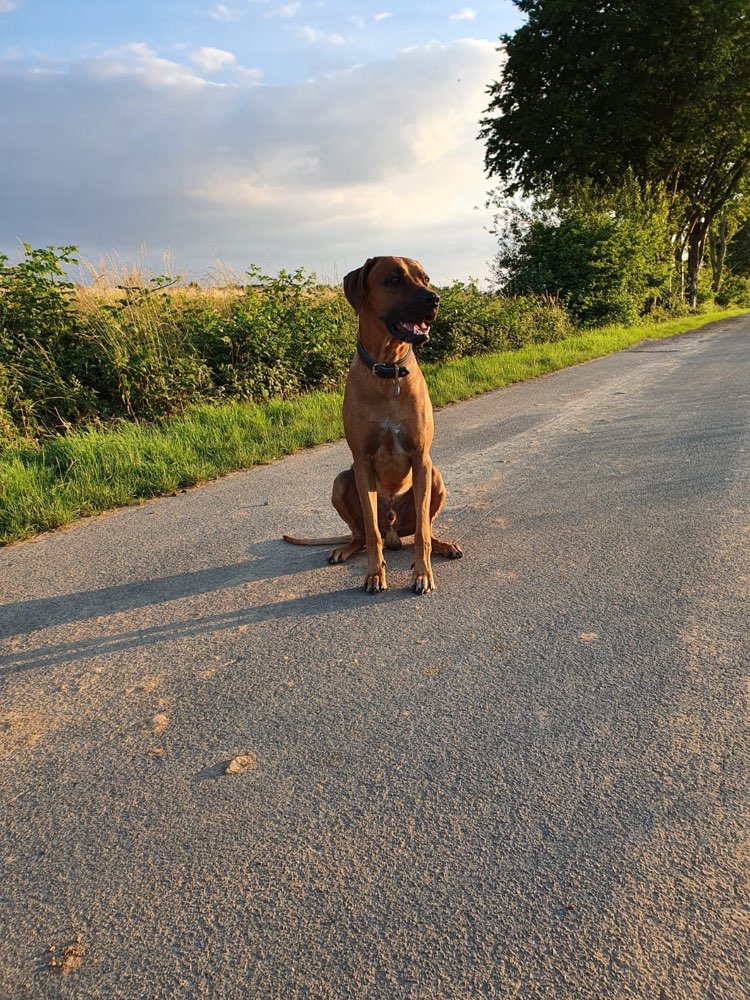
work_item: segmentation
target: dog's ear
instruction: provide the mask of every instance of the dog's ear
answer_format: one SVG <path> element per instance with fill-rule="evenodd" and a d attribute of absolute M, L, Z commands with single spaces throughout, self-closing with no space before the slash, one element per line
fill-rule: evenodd
<path fill-rule="evenodd" d="M 343 286 L 346 298 L 358 315 L 360 311 L 365 297 L 366 285 L 366 280 L 370 270 L 379 258 L 375 257 L 367 260 L 363 266 L 350 272 L 344 277 Z"/>

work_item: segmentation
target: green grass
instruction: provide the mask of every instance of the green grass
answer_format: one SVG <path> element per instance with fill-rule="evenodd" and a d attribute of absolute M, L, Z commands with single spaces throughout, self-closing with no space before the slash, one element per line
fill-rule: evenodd
<path fill-rule="evenodd" d="M 291 401 L 196 407 L 183 417 L 164 421 L 156 426 L 130 424 L 109 432 L 89 430 L 56 439 L 35 450 L 0 453 L 0 544 L 6 544 L 70 523 L 78 518 L 208 481 L 232 471 L 264 463 L 312 445 L 337 439 L 342 435 L 341 394 L 317 392 Z M 644 339 L 664 338 L 702 326 L 709 322 L 746 312 L 737 308 L 631 328 L 609 328 L 583 333 L 557 342 L 526 346 L 519 350 L 476 356 L 442 364 L 424 366 L 434 404 L 440 406 L 624 349 Z"/>

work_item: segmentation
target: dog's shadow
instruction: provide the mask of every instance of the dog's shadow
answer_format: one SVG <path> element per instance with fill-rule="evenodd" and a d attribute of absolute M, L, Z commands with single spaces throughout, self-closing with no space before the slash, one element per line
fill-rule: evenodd
<path fill-rule="evenodd" d="M 354 556 L 345 563 L 330 567 L 328 557 L 331 547 L 297 547 L 278 539 L 269 539 L 249 546 L 246 558 L 237 563 L 131 582 L 108 587 L 56 596 L 21 601 L 0 605 L 0 638 L 9 638 L 42 629 L 140 609 L 170 601 L 193 597 L 234 587 L 263 582 L 321 569 L 342 574 L 344 586 L 354 587 L 365 578 L 365 552 Z M 413 560 L 412 547 L 406 543 L 401 551 L 387 553 L 387 562 L 400 572 L 407 572 Z"/>
<path fill-rule="evenodd" d="M 98 655 L 119 652 L 162 642 L 267 622 L 309 617 L 357 608 L 375 601 L 393 603 L 414 596 L 407 585 L 412 558 L 411 546 L 389 553 L 393 588 L 375 597 L 362 590 L 366 563 L 363 554 L 352 557 L 347 563 L 331 566 L 327 562 L 328 548 L 296 548 L 281 540 L 267 540 L 250 546 L 247 558 L 234 564 L 58 596 L 22 601 L 0 606 L 0 640 L 32 635 L 39 630 L 95 620 L 95 635 L 90 628 L 82 639 L 41 646 L 0 656 L 0 676 Z M 310 572 L 321 568 L 321 589 L 304 594 L 281 592 L 269 603 L 251 605 L 235 609 L 145 626 L 134 620 L 131 627 L 110 631 L 101 619 L 157 607 L 170 602 Z M 336 587 L 331 588 L 332 573 L 336 578 Z"/>

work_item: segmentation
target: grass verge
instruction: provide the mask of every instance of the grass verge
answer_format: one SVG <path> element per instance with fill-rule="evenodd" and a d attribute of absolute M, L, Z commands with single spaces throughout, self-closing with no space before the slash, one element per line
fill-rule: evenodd
<path fill-rule="evenodd" d="M 113 432 L 87 431 L 53 440 L 38 450 L 14 451 L 0 455 L 0 546 L 70 523 L 78 518 L 208 481 L 232 471 L 264 463 L 315 444 L 336 440 L 342 435 L 341 394 L 318 392 L 289 401 L 273 401 L 264 405 L 235 403 L 194 408 L 182 417 L 164 421 L 157 426 L 125 425 Z M 747 311 L 734 309 L 630 328 L 606 328 L 578 334 L 557 342 L 530 345 L 519 350 L 476 356 L 424 368 L 434 405 L 441 406 L 627 348 L 644 339 L 664 339 Z"/>

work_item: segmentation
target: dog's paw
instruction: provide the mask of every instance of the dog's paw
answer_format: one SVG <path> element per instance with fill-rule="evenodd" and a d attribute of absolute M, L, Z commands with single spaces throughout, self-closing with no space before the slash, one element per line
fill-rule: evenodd
<path fill-rule="evenodd" d="M 353 555 L 359 552 L 363 547 L 363 543 L 359 538 L 341 547 L 336 548 L 330 552 L 328 559 L 329 564 L 337 564 L 345 562 Z"/>
<path fill-rule="evenodd" d="M 463 551 L 457 544 L 446 541 L 432 538 L 432 552 L 442 557 L 450 559 L 459 559 L 463 557 Z"/>
<path fill-rule="evenodd" d="M 429 571 L 422 573 L 413 572 L 412 587 L 413 592 L 419 595 L 426 594 L 436 589 L 433 575 L 430 569 Z"/>
<path fill-rule="evenodd" d="M 380 570 L 374 573 L 368 573 L 365 579 L 364 586 L 364 590 L 368 593 L 373 594 L 388 590 L 386 578 L 385 565 L 384 563 Z"/>

